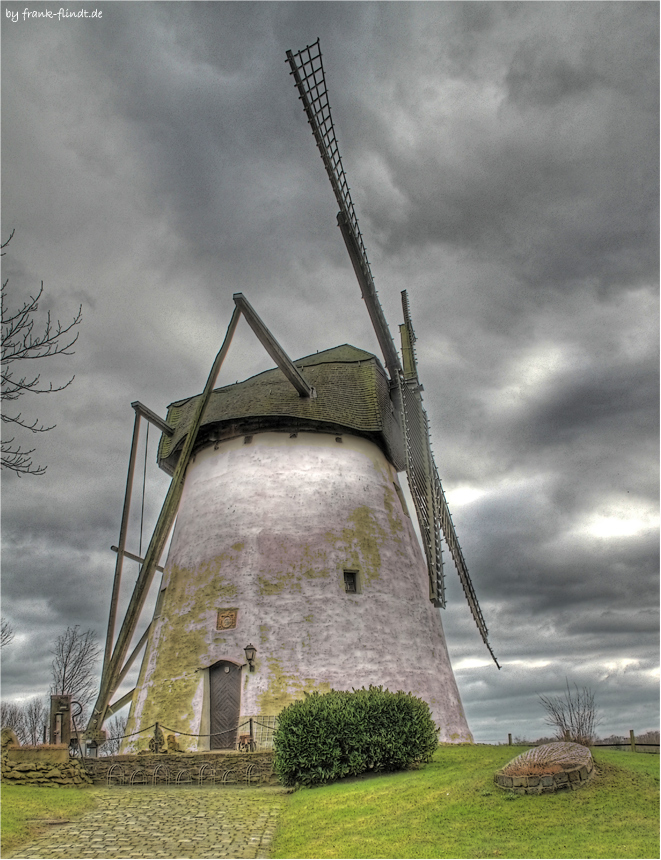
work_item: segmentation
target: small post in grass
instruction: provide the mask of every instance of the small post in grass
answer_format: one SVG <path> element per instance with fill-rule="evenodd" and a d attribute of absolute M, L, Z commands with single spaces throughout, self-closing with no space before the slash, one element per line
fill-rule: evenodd
<path fill-rule="evenodd" d="M 512 746 L 512 737 L 511 733 L 508 733 L 508 745 Z"/>
<path fill-rule="evenodd" d="M 634 731 L 633 729 L 630 729 L 630 742 L 631 752 L 636 752 L 636 743 Z"/>

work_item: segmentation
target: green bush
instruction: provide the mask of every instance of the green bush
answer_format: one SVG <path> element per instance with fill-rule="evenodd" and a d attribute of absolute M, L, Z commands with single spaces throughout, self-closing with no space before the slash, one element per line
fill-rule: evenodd
<path fill-rule="evenodd" d="M 414 763 L 428 761 L 437 746 L 437 733 L 427 702 L 403 692 L 392 693 L 379 687 L 369 686 L 352 692 L 334 691 L 324 694 L 313 693 L 283 709 L 279 716 L 277 729 L 274 736 L 275 768 L 281 782 L 286 785 L 298 784 L 309 786 L 371 771 L 390 771 L 402 769 Z"/>

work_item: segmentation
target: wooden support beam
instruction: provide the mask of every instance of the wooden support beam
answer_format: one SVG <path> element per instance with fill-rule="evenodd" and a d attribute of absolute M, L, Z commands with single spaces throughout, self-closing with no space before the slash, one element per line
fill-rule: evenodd
<path fill-rule="evenodd" d="M 127 477 L 120 531 L 118 553 L 114 576 L 102 670 L 102 684 L 106 675 L 111 656 L 115 629 L 117 609 L 128 524 L 139 434 L 140 413 L 136 410 Z"/>
<path fill-rule="evenodd" d="M 300 371 L 293 363 L 242 293 L 234 293 L 233 298 L 236 306 L 243 314 L 252 329 L 270 356 L 296 389 L 301 397 L 313 398 L 316 396 L 313 387 L 309 385 Z"/>
<path fill-rule="evenodd" d="M 139 414 L 153 424 L 166 435 L 171 437 L 174 433 L 174 428 L 171 427 L 162 419 L 158 415 L 138 401 L 136 401 L 131 403 L 132 408 Z"/>
<path fill-rule="evenodd" d="M 106 719 L 108 718 L 118 711 L 123 707 L 130 702 L 135 692 L 135 688 L 134 688 L 118 700 L 112 704 L 107 707 L 106 714 Z"/>
<path fill-rule="evenodd" d="M 147 641 L 151 628 L 151 622 L 150 622 L 134 649 L 127 659 L 119 674 L 117 681 L 117 686 L 122 683 L 122 682 L 128 673 L 136 658 Z"/>
<path fill-rule="evenodd" d="M 183 490 L 185 475 L 200 427 L 220 369 L 228 351 L 242 311 L 235 306 L 223 344 L 214 361 L 203 392 L 197 402 L 195 412 L 168 491 L 145 556 L 143 565 L 136 581 L 116 643 L 102 680 L 101 687 L 87 727 L 89 732 L 99 729 L 110 701 L 118 685 L 118 679 L 123 665 L 156 569 L 175 519 Z M 123 558 L 123 551 L 117 558 Z"/>
<path fill-rule="evenodd" d="M 139 556 L 124 550 L 123 554 L 125 557 L 135 561 L 141 564 L 144 564 L 144 559 Z M 164 566 L 156 565 L 156 570 L 160 572 L 164 572 Z M 111 550 L 116 553 L 120 552 L 118 546 L 111 546 Z"/>

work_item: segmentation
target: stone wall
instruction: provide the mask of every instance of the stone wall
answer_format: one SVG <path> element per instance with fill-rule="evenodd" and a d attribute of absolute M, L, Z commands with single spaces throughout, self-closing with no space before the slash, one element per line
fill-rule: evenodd
<path fill-rule="evenodd" d="M 83 759 L 84 765 L 93 782 L 98 785 L 181 784 L 203 784 L 207 785 L 238 784 L 277 784 L 277 777 L 273 770 L 273 752 L 244 752 L 224 751 L 218 752 L 141 754 L 135 755 L 122 755 Z"/>
<path fill-rule="evenodd" d="M 20 745 L 9 745 L 7 749 L 7 755 L 14 761 L 18 763 L 27 762 L 41 762 L 55 764 L 65 763 L 69 761 L 69 748 L 67 744 L 29 745 Z"/>
<path fill-rule="evenodd" d="M 593 776 L 593 762 L 591 758 L 586 764 L 547 775 L 509 776 L 500 771 L 495 774 L 495 782 L 498 787 L 519 794 L 533 794 L 550 793 L 560 790 L 576 790 L 584 785 Z"/>
<path fill-rule="evenodd" d="M 9 748 L 2 758 L 1 774 L 4 785 L 41 785 L 55 788 L 68 786 L 73 787 L 83 787 L 93 782 L 80 759 L 69 758 L 67 746 L 62 747 L 67 758 L 63 758 L 59 745 L 52 750 L 47 747 L 35 748 Z"/>

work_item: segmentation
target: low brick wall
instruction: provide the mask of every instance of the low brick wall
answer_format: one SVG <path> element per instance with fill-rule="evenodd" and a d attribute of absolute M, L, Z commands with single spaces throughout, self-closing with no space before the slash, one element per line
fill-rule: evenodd
<path fill-rule="evenodd" d="M 226 784 L 277 784 L 278 780 L 273 770 L 274 752 L 249 752 L 224 751 L 218 752 L 173 753 L 122 755 L 83 759 L 84 767 L 96 785 L 187 784 L 221 785 Z"/>
<path fill-rule="evenodd" d="M 500 771 L 496 773 L 494 780 L 497 786 L 505 790 L 520 794 L 533 794 L 550 793 L 560 790 L 576 790 L 584 785 L 593 774 L 593 763 L 591 758 L 586 764 L 548 775 L 509 776 Z"/>

